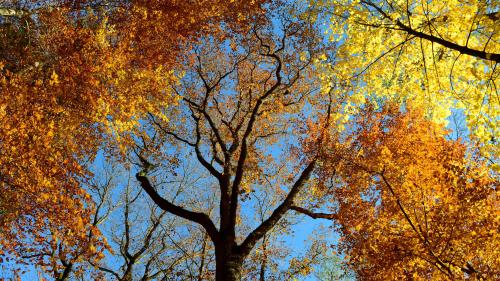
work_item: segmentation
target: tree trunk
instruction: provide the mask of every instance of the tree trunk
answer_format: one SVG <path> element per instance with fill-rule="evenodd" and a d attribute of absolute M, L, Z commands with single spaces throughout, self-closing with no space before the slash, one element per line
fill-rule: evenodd
<path fill-rule="evenodd" d="M 241 281 L 241 276 L 242 266 L 244 258 L 240 255 L 233 253 L 232 247 L 216 247 L 216 281 Z"/>
<path fill-rule="evenodd" d="M 128 264 L 125 272 L 121 280 L 124 281 L 132 281 L 132 272 L 134 263 L 129 263 L 131 264 Z"/>

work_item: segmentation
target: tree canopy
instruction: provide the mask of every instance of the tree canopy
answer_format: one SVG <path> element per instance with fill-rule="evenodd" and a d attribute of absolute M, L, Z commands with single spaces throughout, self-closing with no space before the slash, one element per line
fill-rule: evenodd
<path fill-rule="evenodd" d="M 457 111 L 463 112 L 466 125 L 471 132 L 470 140 L 480 143 L 483 156 L 498 158 L 498 121 L 499 109 L 498 88 L 500 53 L 498 26 L 499 22 L 499 2 L 492 1 L 362 1 L 310 1 L 316 8 L 312 15 L 322 15 L 327 14 L 329 18 L 328 37 L 340 45 L 337 55 L 328 72 L 324 73 L 324 87 L 331 87 L 331 77 L 339 77 L 352 88 L 353 94 L 349 100 L 353 111 L 372 99 L 412 100 L 420 106 L 426 108 L 426 116 L 437 122 L 447 123 L 450 116 Z"/>
<path fill-rule="evenodd" d="M 57 280 L 298 280 L 313 276 L 366 280 L 494 280 L 500 273 L 498 194 L 499 180 L 499 120 L 500 4 L 496 1 L 416 1 L 338 0 L 306 1 L 254 0 L 250 1 L 104 0 L 0 1 L 0 264 L 14 264 L 14 276 L 31 267 L 45 277 Z M 286 242 L 306 219 L 322 220 L 329 228 L 315 231 L 311 242 L 299 247 Z"/>

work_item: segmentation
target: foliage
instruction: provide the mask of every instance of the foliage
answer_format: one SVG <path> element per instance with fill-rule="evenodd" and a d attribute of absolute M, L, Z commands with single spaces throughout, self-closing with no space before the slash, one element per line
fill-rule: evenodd
<path fill-rule="evenodd" d="M 330 249 L 323 252 L 323 258 L 320 264 L 319 269 L 315 273 L 315 277 L 320 281 L 341 281 L 356 280 L 354 273 L 346 269 L 342 258 Z"/>
<path fill-rule="evenodd" d="M 386 106 L 380 110 L 374 110 L 372 106 L 364 109 L 357 115 L 352 128 L 354 133 L 344 139 L 334 134 L 328 147 L 324 151 L 321 183 L 332 183 L 320 186 L 335 199 L 336 224 L 343 238 L 338 247 L 349 258 L 349 263 L 361 280 L 384 280 L 388 279 L 439 280 L 477 278 L 494 279 L 498 274 L 498 231 L 499 223 L 496 213 L 498 206 L 498 175 L 491 172 L 483 160 L 477 157 L 477 151 L 468 151 L 463 143 L 446 139 L 447 131 L 440 125 L 424 119 L 422 110 L 409 107 L 402 111 L 396 106 Z"/>
<path fill-rule="evenodd" d="M 335 81 L 342 81 L 348 85 L 352 92 L 347 105 L 350 111 L 355 112 L 364 104 L 374 100 L 387 99 L 402 102 L 412 99 L 414 106 L 425 108 L 426 116 L 437 122 L 446 124 L 451 113 L 457 110 L 463 112 L 468 127 L 471 132 L 471 141 L 480 143 L 483 155 L 494 158 L 498 156 L 498 137 L 500 133 L 498 116 L 500 112 L 499 88 L 500 37 L 498 30 L 500 20 L 499 1 L 458 0 L 454 1 L 414 1 L 392 0 L 388 1 L 368 0 L 351 1 L 335 0 L 325 1 L 309 1 L 317 8 L 316 14 L 329 16 L 330 21 L 328 29 L 329 39 L 339 44 L 339 49 L 335 57 L 324 63 L 329 66 L 323 74 L 325 88 L 335 87 Z"/>
<path fill-rule="evenodd" d="M 131 132 L 139 133 L 139 121 L 147 112 L 161 116 L 159 110 L 177 102 L 168 87 L 176 80 L 173 69 L 184 41 L 195 40 L 199 32 L 217 31 L 212 26 L 218 27 L 222 21 L 230 21 L 235 28 L 246 24 L 242 11 L 258 11 L 262 2 L 242 3 L 197 1 L 196 8 L 184 1 L 177 1 L 167 4 L 160 1 L 118 1 L 114 7 L 105 1 L 46 1 L 38 5 L 30 1 L 14 1 L 2 5 L 0 23 L 0 126 L 3 133 L 0 137 L 1 223 L 0 241 L 2 250 L 16 253 L 54 248 L 61 236 L 74 235 L 73 244 L 83 239 L 90 224 L 91 201 L 80 185 L 92 176 L 87 168 L 100 148 L 112 151 L 115 146 L 122 152 L 132 143 Z M 173 29 L 163 23 L 167 20 L 176 25 Z M 75 244 L 67 248 L 80 247 Z"/>
<path fill-rule="evenodd" d="M 386 1 L 372 0 L 270 1 L 91 0 L 0 1 L 0 247 L 0 258 L 13 257 L 22 265 L 34 264 L 56 280 L 111 277 L 119 280 L 167 278 L 183 280 L 298 279 L 312 275 L 327 247 L 318 232 L 305 253 L 297 255 L 280 239 L 292 234 L 300 215 L 330 220 L 340 236 L 339 257 L 346 257 L 342 269 L 362 280 L 494 279 L 498 277 L 498 183 L 499 102 L 498 97 L 500 46 L 498 30 L 500 15 L 498 1 Z M 124 165 L 128 175 L 110 172 L 123 180 L 114 187 L 102 173 L 93 173 L 92 167 L 104 159 Z M 464 115 L 469 135 L 452 140 L 446 127 L 450 114 Z"/>

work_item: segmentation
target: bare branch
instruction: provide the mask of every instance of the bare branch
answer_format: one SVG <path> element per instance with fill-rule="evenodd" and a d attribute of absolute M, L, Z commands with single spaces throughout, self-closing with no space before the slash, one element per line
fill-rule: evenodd
<path fill-rule="evenodd" d="M 296 212 L 304 214 L 314 219 L 320 219 L 318 218 L 325 219 L 334 220 L 338 218 L 337 214 L 321 213 L 313 212 L 304 208 L 296 206 L 291 206 L 290 209 L 296 211 Z"/>
<path fill-rule="evenodd" d="M 140 182 L 142 187 L 148 194 L 155 203 L 162 209 L 168 212 L 193 222 L 200 224 L 207 232 L 207 233 L 214 243 L 217 243 L 219 239 L 218 236 L 218 231 L 215 226 L 211 219 L 206 214 L 187 210 L 179 206 L 173 204 L 159 195 L 151 184 L 147 176 L 142 172 L 136 174 L 136 179 Z"/>

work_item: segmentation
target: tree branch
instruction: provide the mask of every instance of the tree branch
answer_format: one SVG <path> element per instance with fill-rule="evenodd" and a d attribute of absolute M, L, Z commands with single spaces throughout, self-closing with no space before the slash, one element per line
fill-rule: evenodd
<path fill-rule="evenodd" d="M 175 133 L 170 131 L 167 131 L 155 118 L 151 113 L 148 113 L 148 115 L 153 123 L 154 124 L 163 132 L 167 135 L 169 135 L 173 137 L 177 140 L 182 142 L 190 146 L 194 147 L 196 145 L 186 139 L 181 137 Z"/>
<path fill-rule="evenodd" d="M 276 68 L 274 72 L 276 77 L 276 82 L 261 96 L 257 100 L 255 105 L 252 110 L 250 118 L 242 138 L 241 150 L 236 169 L 235 178 L 231 189 L 230 212 L 230 218 L 233 228 L 231 231 L 234 232 L 234 228 L 238 203 L 238 197 L 239 187 L 242 180 L 243 179 L 244 167 L 248 152 L 248 138 L 253 130 L 253 126 L 256 120 L 259 110 L 265 99 L 271 95 L 281 84 L 282 76 L 281 78 L 282 62 L 279 56 L 274 53 L 270 54 L 268 50 L 268 53 L 263 55 L 272 58 L 276 61 Z M 262 38 L 260 38 L 256 30 L 254 28 L 254 34 L 259 39 L 261 46 L 266 46 L 263 42 Z M 286 38 L 286 33 L 282 36 Z M 284 38 L 283 43 L 284 45 Z"/>
<path fill-rule="evenodd" d="M 320 219 L 318 218 L 325 219 L 334 220 L 338 218 L 338 217 L 336 214 L 320 213 L 313 212 L 304 208 L 297 206 L 291 206 L 290 209 L 308 216 L 314 219 Z"/>
<path fill-rule="evenodd" d="M 300 176 L 294 184 L 292 188 L 285 199 L 273 212 L 270 217 L 259 225 L 255 230 L 250 233 L 240 246 L 241 252 L 244 256 L 248 254 L 254 246 L 267 232 L 273 228 L 276 223 L 280 220 L 291 207 L 296 196 L 308 180 L 314 169 L 316 164 L 316 158 L 312 160 L 302 172 Z"/>
<path fill-rule="evenodd" d="M 137 179 L 140 183 L 142 188 L 146 191 L 152 200 L 162 209 L 177 216 L 181 217 L 188 220 L 200 224 L 204 228 L 211 239 L 214 243 L 218 243 L 218 231 L 209 216 L 203 213 L 195 212 L 187 210 L 179 206 L 173 204 L 159 195 L 153 187 L 150 182 L 148 178 L 143 171 L 136 174 Z"/>
<path fill-rule="evenodd" d="M 201 135 L 200 130 L 200 126 L 199 121 L 200 123 L 200 118 L 194 116 L 194 112 L 193 115 L 192 115 L 196 122 L 196 138 L 195 147 L 194 145 L 196 155 L 199 162 L 215 177 L 220 181 L 223 181 L 223 175 L 203 157 L 203 156 L 200 149 Z"/>
<path fill-rule="evenodd" d="M 383 17 L 391 21 L 403 30 L 410 34 L 423 39 L 436 43 L 453 50 L 457 51 L 461 53 L 479 58 L 496 62 L 500 62 L 500 53 L 490 53 L 483 51 L 472 49 L 466 46 L 462 46 L 435 36 L 418 31 L 406 25 L 400 21 L 393 19 L 378 6 L 371 2 L 363 0 L 361 2 L 373 8 L 379 12 Z"/>

